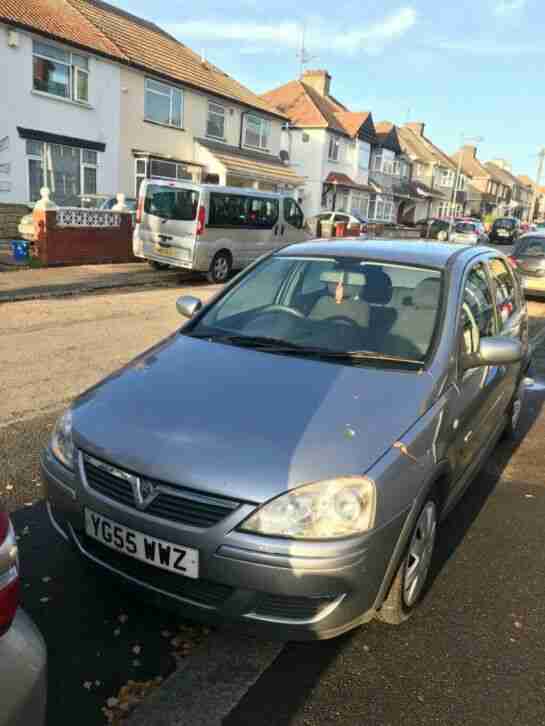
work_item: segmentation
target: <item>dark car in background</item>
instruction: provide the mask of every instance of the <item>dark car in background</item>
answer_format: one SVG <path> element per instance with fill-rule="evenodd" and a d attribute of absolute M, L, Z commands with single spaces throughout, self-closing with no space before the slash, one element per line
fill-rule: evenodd
<path fill-rule="evenodd" d="M 416 227 L 419 229 L 421 238 L 432 239 L 441 241 L 445 241 L 448 239 L 450 220 L 442 218 L 427 218 L 416 223 Z"/>
<path fill-rule="evenodd" d="M 520 225 L 519 220 L 513 217 L 504 217 L 496 219 L 493 223 L 489 234 L 490 242 L 493 242 L 501 244 L 514 244 L 520 235 Z"/>
<path fill-rule="evenodd" d="M 544 230 L 527 234 L 520 238 L 514 248 L 510 257 L 510 261 L 517 271 L 519 277 L 527 297 L 535 296 L 545 298 L 545 228 Z"/>

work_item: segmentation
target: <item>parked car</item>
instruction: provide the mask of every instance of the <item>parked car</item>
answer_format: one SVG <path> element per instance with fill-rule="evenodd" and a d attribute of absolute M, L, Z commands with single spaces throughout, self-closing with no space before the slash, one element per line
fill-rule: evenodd
<path fill-rule="evenodd" d="M 339 222 L 344 222 L 349 227 L 360 230 L 358 232 L 359 236 L 366 236 L 368 232 L 368 220 L 358 214 L 339 211 L 328 211 L 330 212 L 321 213 L 312 217 L 307 220 L 307 226 L 315 236 L 322 236 L 321 225 L 323 222 L 330 223 L 334 225 Z"/>
<path fill-rule="evenodd" d="M 453 227 L 449 237 L 449 242 L 458 244 L 479 245 L 485 245 L 489 243 L 489 238 L 485 231 L 483 223 L 478 222 L 461 221 L 456 223 Z"/>
<path fill-rule="evenodd" d="M 6 512 L 0 508 L 0 726 L 43 726 L 45 722 L 46 690 L 46 649 L 43 639 L 33 622 L 19 607 L 19 564 L 15 532 Z"/>
<path fill-rule="evenodd" d="M 530 233 L 521 237 L 516 244 L 510 256 L 510 259 L 518 274 L 525 292 L 527 296 L 545 297 L 545 229 L 538 232 Z"/>
<path fill-rule="evenodd" d="M 427 581 L 439 523 L 455 505 L 503 433 L 516 432 L 524 398 L 523 378 L 528 365 L 527 314 L 522 293 L 507 258 L 496 250 L 424 242 L 340 240 L 293 244 L 256 262 L 205 305 L 192 296 L 178 299 L 177 308 L 188 321 L 181 329 L 78 398 L 59 419 L 41 461 L 51 521 L 87 560 L 145 591 L 168 598 L 187 617 L 238 622 L 283 639 L 330 638 L 375 617 L 397 625 L 413 613 Z"/>
<path fill-rule="evenodd" d="M 520 234 L 520 223 L 515 217 L 504 217 L 496 219 L 493 223 L 489 234 L 490 242 L 505 244 L 513 244 L 518 238 Z"/>
<path fill-rule="evenodd" d="M 204 272 L 212 283 L 223 283 L 228 279 L 232 270 L 242 269 L 260 256 L 288 243 L 308 239 L 310 234 L 304 229 L 304 214 L 294 198 L 282 194 L 249 189 L 224 187 L 216 185 L 196 184 L 184 181 L 175 182 L 148 180 L 141 185 L 133 239 L 134 256 L 146 259 L 154 266 L 165 265 Z"/>
<path fill-rule="evenodd" d="M 423 220 L 422 220 L 416 224 L 420 232 L 422 238 L 432 239 L 442 241 L 447 241 L 449 232 L 450 220 L 442 218 L 428 218 Z"/>

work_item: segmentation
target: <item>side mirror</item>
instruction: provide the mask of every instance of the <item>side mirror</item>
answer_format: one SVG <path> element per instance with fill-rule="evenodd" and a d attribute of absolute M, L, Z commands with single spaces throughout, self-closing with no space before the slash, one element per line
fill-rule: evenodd
<path fill-rule="evenodd" d="M 188 296 L 183 296 L 177 299 L 176 303 L 177 311 L 182 317 L 189 318 L 193 317 L 202 307 L 202 303 L 201 300 L 195 297 L 187 295 Z"/>
<path fill-rule="evenodd" d="M 481 339 L 478 352 L 470 354 L 464 354 L 462 357 L 462 365 L 464 370 L 476 367 L 480 367 L 492 365 L 503 365 L 517 363 L 522 359 L 523 353 L 521 341 L 515 339 L 499 336 L 497 337 L 489 337 Z"/>

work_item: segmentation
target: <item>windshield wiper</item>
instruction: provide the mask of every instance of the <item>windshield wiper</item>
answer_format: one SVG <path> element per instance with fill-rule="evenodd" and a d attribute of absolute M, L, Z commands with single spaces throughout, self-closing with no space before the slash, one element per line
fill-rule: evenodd
<path fill-rule="evenodd" d="M 211 333 L 187 333 L 192 337 L 213 341 L 253 347 L 277 353 L 286 353 L 324 359 L 353 361 L 362 360 L 378 360 L 399 363 L 404 363 L 421 366 L 423 365 L 422 361 L 367 350 L 335 351 L 327 348 L 303 346 L 292 342 L 265 336 L 246 336 L 242 335 L 210 332 Z"/>

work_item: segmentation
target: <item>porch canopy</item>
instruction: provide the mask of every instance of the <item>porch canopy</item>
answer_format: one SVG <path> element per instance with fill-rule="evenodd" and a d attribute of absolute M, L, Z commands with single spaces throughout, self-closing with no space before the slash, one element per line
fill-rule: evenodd
<path fill-rule="evenodd" d="M 324 182 L 325 185 L 332 187 L 335 185 L 339 188 L 339 187 L 356 190 L 357 191 L 370 192 L 374 192 L 374 188 L 368 185 L 359 184 L 355 182 L 347 175 L 343 173 L 330 172 Z"/>
<path fill-rule="evenodd" d="M 278 157 L 266 154 L 246 150 L 224 144 L 199 139 L 198 144 L 206 149 L 210 156 L 206 165 L 209 171 L 213 173 L 220 171 L 219 165 L 224 176 L 231 176 L 268 185 L 280 185 L 292 187 L 304 186 L 306 179 L 296 173 Z"/>

